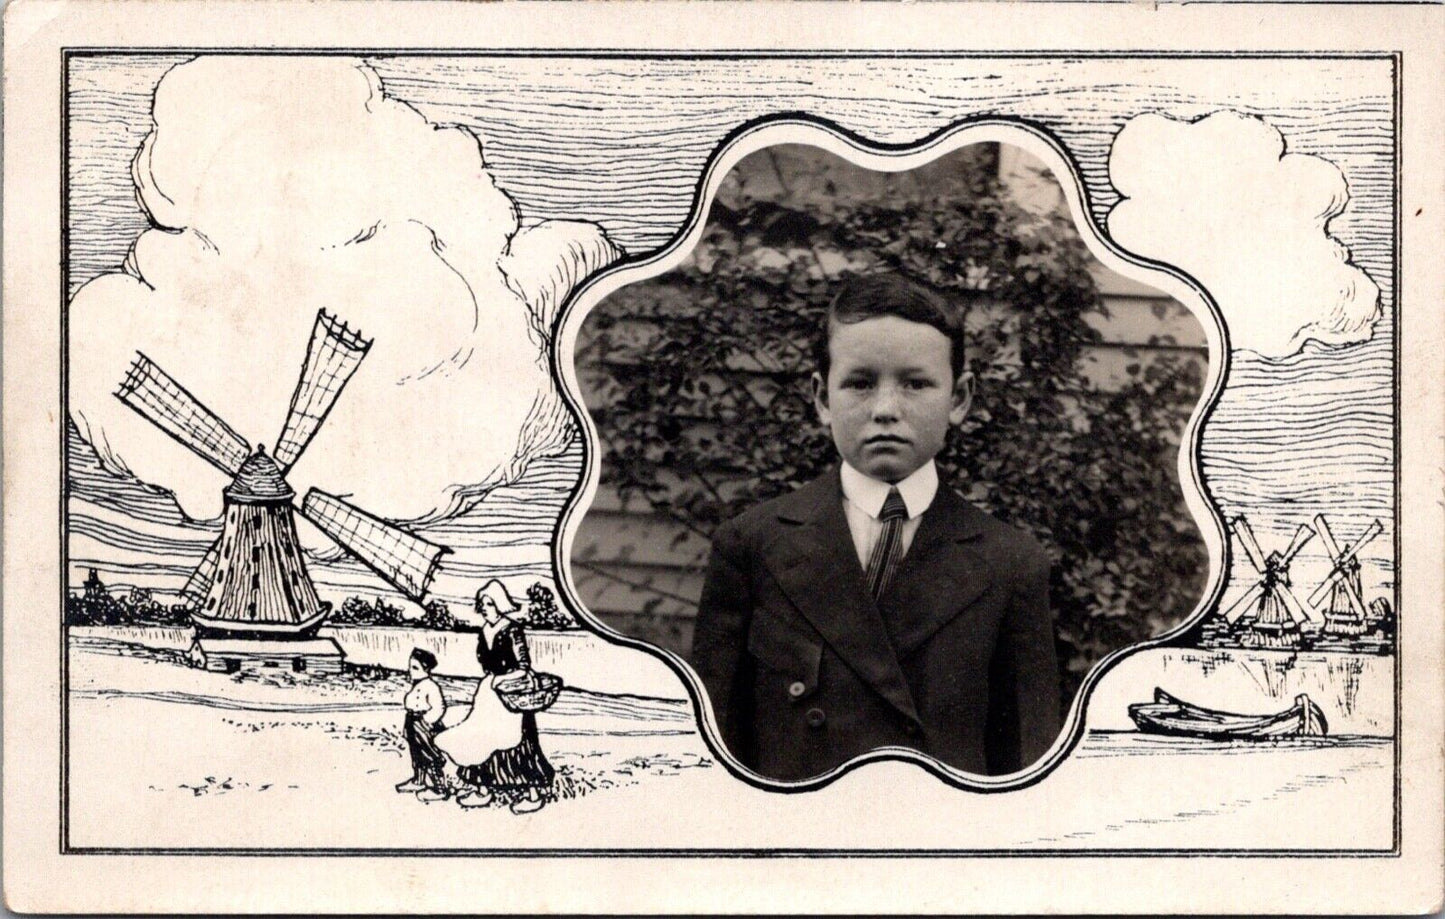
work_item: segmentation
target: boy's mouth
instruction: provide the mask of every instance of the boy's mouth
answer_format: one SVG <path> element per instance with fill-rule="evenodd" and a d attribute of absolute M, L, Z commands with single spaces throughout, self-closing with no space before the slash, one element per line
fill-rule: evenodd
<path fill-rule="evenodd" d="M 894 435 L 877 435 L 865 439 L 864 446 L 902 446 L 907 445 L 908 441 L 901 437 Z"/>

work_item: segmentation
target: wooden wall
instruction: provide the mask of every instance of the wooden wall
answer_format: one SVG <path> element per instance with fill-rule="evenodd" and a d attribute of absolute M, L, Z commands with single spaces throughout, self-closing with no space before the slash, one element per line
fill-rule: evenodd
<path fill-rule="evenodd" d="M 573 545 L 572 575 L 587 608 L 618 630 L 687 656 L 691 642 L 692 625 L 709 547 L 706 540 L 652 511 L 640 498 L 625 499 L 604 485 L 587 512 Z M 1095 264 L 1093 275 L 1108 313 L 1088 317 L 1105 340 L 1084 355 L 1085 369 L 1099 386 L 1112 387 L 1125 378 L 1130 364 L 1144 363 L 1164 353 L 1184 354 L 1202 366 L 1206 359 L 1203 330 L 1187 308 L 1152 288 Z M 762 184 L 777 183 L 773 190 L 790 195 L 818 194 L 825 187 L 832 194 L 844 179 L 831 165 L 834 160 L 788 149 L 769 157 L 768 169 L 753 169 L 743 177 L 754 194 Z M 984 152 L 1027 207 L 1063 207 L 1062 196 L 1042 165 L 1009 148 Z M 609 395 L 604 376 L 579 360 L 578 373 L 589 409 L 605 405 Z M 947 180 L 947 176 L 921 175 L 912 179 L 920 184 Z M 886 178 L 861 180 L 884 184 Z M 889 188 L 900 187 L 894 178 Z"/>

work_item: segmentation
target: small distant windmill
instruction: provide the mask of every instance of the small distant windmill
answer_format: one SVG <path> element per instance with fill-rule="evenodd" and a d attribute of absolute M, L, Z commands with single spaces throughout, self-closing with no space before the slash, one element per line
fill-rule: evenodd
<path fill-rule="evenodd" d="M 1317 619 L 1317 615 L 1295 597 L 1290 588 L 1289 567 L 1294 557 L 1315 534 L 1308 525 L 1301 525 L 1285 550 L 1264 556 L 1246 519 L 1239 515 L 1231 523 L 1234 534 L 1260 577 L 1252 587 L 1222 614 L 1231 625 L 1252 611 L 1253 616 L 1246 620 L 1246 643 L 1262 647 L 1285 648 L 1299 647 L 1301 624 Z"/>
<path fill-rule="evenodd" d="M 322 309 L 318 314 L 284 428 L 271 457 L 261 445 L 254 449 L 230 427 L 142 353 L 138 355 L 115 396 L 233 480 L 224 490 L 224 528 L 182 590 L 195 605 L 192 617 L 198 633 L 191 659 L 212 669 L 237 670 L 243 663 L 305 670 L 308 662 L 339 669 L 341 653 L 332 642 L 311 641 L 326 615 L 304 563 L 292 513 L 296 510 L 408 598 L 420 603 L 447 548 L 426 541 L 325 492 L 312 487 L 298 509 L 285 476 L 304 451 L 372 344 Z"/>
<path fill-rule="evenodd" d="M 1331 558 L 1334 567 L 1308 598 L 1309 606 L 1317 609 L 1328 591 L 1328 600 L 1323 609 L 1325 633 L 1343 635 L 1362 635 L 1370 629 L 1370 617 L 1362 596 L 1360 549 L 1384 530 L 1382 524 L 1376 519 L 1354 542 L 1341 545 L 1335 539 L 1323 515 L 1317 515 L 1313 522 Z"/>

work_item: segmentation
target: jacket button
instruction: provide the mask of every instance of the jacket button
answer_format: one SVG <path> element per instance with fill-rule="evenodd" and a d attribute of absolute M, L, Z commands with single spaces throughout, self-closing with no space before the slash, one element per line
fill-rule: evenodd
<path fill-rule="evenodd" d="M 903 729 L 906 735 L 910 736 L 916 736 L 919 732 L 918 726 L 910 721 L 905 723 Z"/>
<path fill-rule="evenodd" d="M 826 723 L 826 717 L 824 712 L 818 708 L 812 708 L 806 714 L 806 721 L 809 727 L 814 728 L 820 728 Z"/>
<path fill-rule="evenodd" d="M 799 698 L 805 694 L 807 688 L 804 682 L 800 681 L 794 681 L 788 688 L 789 695 L 795 699 Z"/>

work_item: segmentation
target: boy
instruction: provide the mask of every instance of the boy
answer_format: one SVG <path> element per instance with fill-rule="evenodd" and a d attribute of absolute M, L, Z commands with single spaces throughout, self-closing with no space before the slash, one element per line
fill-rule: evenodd
<path fill-rule="evenodd" d="M 438 662 L 434 654 L 424 649 L 414 648 L 408 662 L 408 674 L 413 683 L 403 699 L 405 711 L 404 734 L 407 740 L 413 772 L 411 778 L 395 786 L 398 792 L 419 792 L 437 798 L 445 797 L 447 786 L 442 773 L 447 760 L 435 743 L 435 735 L 445 713 L 445 702 L 440 688 L 432 676 Z"/>
<path fill-rule="evenodd" d="M 829 427 L 842 462 L 811 484 L 751 509 L 717 529 L 696 623 L 693 662 L 707 690 L 726 745 L 741 762 L 765 777 L 784 780 L 811 779 L 879 746 L 908 746 L 967 772 L 997 774 L 1026 768 L 1052 744 L 1058 729 L 1058 677 L 1048 596 L 1049 560 L 1034 539 L 985 515 L 939 482 L 934 462 L 950 427 L 962 423 L 972 398 L 972 376 L 964 370 L 964 332 L 956 313 L 932 291 L 895 273 L 853 278 L 834 298 L 815 346 L 814 400 L 821 421 Z"/>

